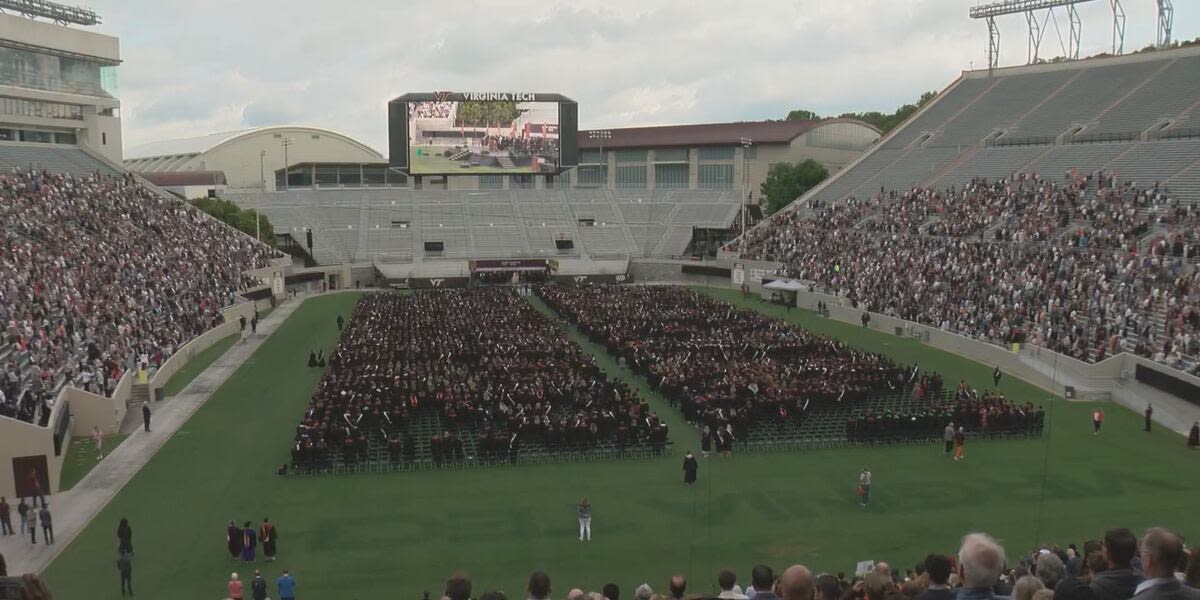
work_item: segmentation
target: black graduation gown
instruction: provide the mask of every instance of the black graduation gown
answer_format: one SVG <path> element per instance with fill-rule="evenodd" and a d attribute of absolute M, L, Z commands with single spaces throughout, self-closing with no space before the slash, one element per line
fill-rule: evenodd
<path fill-rule="evenodd" d="M 684 458 L 683 468 L 684 472 L 684 481 L 688 484 L 693 484 L 697 479 L 698 463 L 694 456 Z"/>

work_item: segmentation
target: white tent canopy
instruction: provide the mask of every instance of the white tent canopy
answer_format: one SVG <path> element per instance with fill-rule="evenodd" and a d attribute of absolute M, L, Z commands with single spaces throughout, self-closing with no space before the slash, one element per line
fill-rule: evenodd
<path fill-rule="evenodd" d="M 773 290 L 790 291 L 794 292 L 803 290 L 805 288 L 804 284 L 796 280 L 792 280 L 776 279 L 762 286 L 766 289 Z"/>

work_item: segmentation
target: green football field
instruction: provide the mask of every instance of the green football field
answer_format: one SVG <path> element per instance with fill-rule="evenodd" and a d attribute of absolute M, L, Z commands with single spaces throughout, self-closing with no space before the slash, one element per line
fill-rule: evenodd
<path fill-rule="evenodd" d="M 871 559 L 909 566 L 930 551 L 953 551 L 964 532 L 983 529 L 999 537 L 1012 556 L 1040 541 L 1067 543 L 1098 537 L 1106 527 L 1165 525 L 1192 536 L 1200 535 L 1194 509 L 1200 499 L 1199 453 L 1188 452 L 1181 436 L 1165 431 L 1141 432 L 1141 416 L 1108 404 L 1104 434 L 1091 435 L 1090 404 L 1059 401 L 1048 404 L 1048 435 L 1041 440 L 969 442 L 965 462 L 945 459 L 940 445 L 752 453 L 701 460 L 699 484 L 690 490 L 681 481 L 682 452 L 698 446 L 698 435 L 658 398 L 650 401 L 670 425 L 675 454 L 657 459 L 314 477 L 278 477 L 273 468 L 286 460 L 294 428 L 321 373 L 304 365 L 310 348 L 332 349 L 336 341 L 335 313 L 348 315 L 357 297 L 344 293 L 307 300 L 211 398 L 44 573 L 57 598 L 118 598 L 115 530 L 120 517 L 128 517 L 134 529 L 135 585 L 139 597 L 210 600 L 224 597 L 228 574 L 261 568 L 271 580 L 285 567 L 297 577 L 299 597 L 309 599 L 395 598 L 417 600 L 428 590 L 437 598 L 448 575 L 462 569 L 475 581 L 475 593 L 497 588 L 520 600 L 530 570 L 547 570 L 558 598 L 574 585 L 593 591 L 612 580 L 627 598 L 641 582 L 663 589 L 673 572 L 687 575 L 690 592 L 713 592 L 718 570 L 730 566 L 744 584 L 753 565 L 762 561 L 778 569 L 799 561 L 819 571 L 852 571 L 857 561 Z M 940 371 L 951 386 L 962 376 L 978 387 L 990 386 L 990 368 L 901 338 L 823 319 L 811 312 L 782 310 L 725 290 L 714 293 L 909 363 Z M 224 529 L 229 520 L 260 522 L 264 515 L 279 525 L 279 559 L 276 563 L 234 564 L 225 551 Z M 592 499 L 594 542 L 578 542 L 575 505 L 582 495 Z M 858 471 L 866 464 L 874 471 L 873 504 L 861 510 L 854 493 Z M 1007 377 L 1000 386 L 1011 398 L 1047 402 L 1046 392 Z M 630 379 L 602 354 L 599 362 L 613 376 Z"/>

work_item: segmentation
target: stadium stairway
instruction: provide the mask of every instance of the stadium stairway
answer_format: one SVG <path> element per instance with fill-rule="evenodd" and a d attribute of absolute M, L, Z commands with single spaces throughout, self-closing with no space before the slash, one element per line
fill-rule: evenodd
<path fill-rule="evenodd" d="M 500 155 L 496 157 L 499 164 L 502 169 L 512 169 L 517 168 L 515 164 L 512 160 L 510 156 L 506 155 Z"/>

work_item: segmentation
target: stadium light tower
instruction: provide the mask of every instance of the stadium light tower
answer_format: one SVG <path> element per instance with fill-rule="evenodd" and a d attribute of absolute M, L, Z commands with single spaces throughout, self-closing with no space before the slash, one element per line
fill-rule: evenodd
<path fill-rule="evenodd" d="M 743 148 L 742 159 L 743 182 L 740 205 L 741 211 L 741 247 L 740 252 L 744 251 L 744 247 L 746 234 L 746 216 L 749 200 L 749 177 L 747 156 L 749 150 L 753 145 L 753 139 L 746 137 L 740 137 L 739 142 Z"/>
<path fill-rule="evenodd" d="M 285 137 L 280 141 L 283 148 L 285 157 L 284 166 L 284 189 L 286 190 L 290 189 L 289 172 L 290 166 L 288 162 L 288 147 L 294 143 L 294 139 L 290 137 Z"/>
<path fill-rule="evenodd" d="M 1123 48 L 1125 25 L 1125 14 L 1120 0 L 1110 0 L 1113 14 L 1113 55 L 1119 55 L 1123 54 Z"/>
<path fill-rule="evenodd" d="M 0 12 L 13 11 L 29 18 L 47 18 L 61 25 L 75 24 L 89 26 L 102 23 L 100 17 L 92 10 L 85 8 L 65 5 L 43 0 L 0 0 Z"/>
<path fill-rule="evenodd" d="M 1158 47 L 1162 48 L 1170 45 L 1171 41 L 1173 20 L 1173 6 L 1171 0 L 1157 0 L 1157 7 L 1158 23 L 1156 41 Z"/>
<path fill-rule="evenodd" d="M 611 130 L 604 129 L 600 130 L 590 130 L 588 133 L 590 139 L 599 141 L 599 150 L 601 165 L 602 166 L 601 173 L 604 178 L 604 186 L 607 187 L 608 175 L 607 166 L 608 162 L 605 157 L 603 147 L 604 141 L 611 139 Z"/>
<path fill-rule="evenodd" d="M 1000 35 L 994 19 L 999 16 L 1021 13 L 1025 14 L 1029 31 L 1028 52 L 1027 61 L 1031 64 L 1037 62 L 1041 41 L 1047 25 L 1053 20 L 1054 28 L 1058 30 L 1058 21 L 1054 11 L 1057 7 L 1065 9 L 1069 27 L 1068 38 L 1064 44 L 1059 32 L 1059 40 L 1067 59 L 1072 60 L 1078 59 L 1081 35 L 1081 22 L 1075 5 L 1094 0 L 997 0 L 992 3 L 971 7 L 969 13 L 971 18 L 984 19 L 988 25 L 989 33 L 988 61 L 990 69 L 997 69 L 999 61 Z M 1044 15 L 1039 16 L 1040 11 L 1045 11 Z M 1123 36 L 1123 23 L 1120 31 Z"/>
<path fill-rule="evenodd" d="M 260 152 L 260 193 L 258 199 L 258 206 L 256 206 L 256 239 L 261 241 L 260 224 L 260 218 L 262 199 L 265 192 L 265 162 L 266 150 L 262 149 Z"/>

